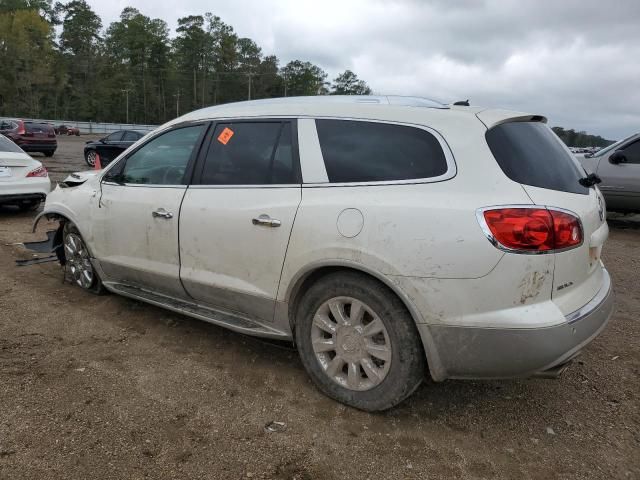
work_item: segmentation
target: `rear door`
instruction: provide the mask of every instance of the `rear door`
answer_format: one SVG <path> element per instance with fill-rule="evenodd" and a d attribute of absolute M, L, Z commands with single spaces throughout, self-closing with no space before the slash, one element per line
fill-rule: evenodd
<path fill-rule="evenodd" d="M 564 209 L 577 216 L 582 223 L 584 240 L 580 246 L 566 251 L 555 253 L 554 282 L 552 298 L 565 315 L 580 308 L 597 294 L 603 283 L 603 271 L 600 259 L 601 250 L 608 233 L 602 196 L 596 187 L 589 188 L 580 184 L 580 179 L 587 175 L 568 149 L 546 124 L 539 122 L 517 121 L 500 124 L 488 130 L 486 137 L 493 154 L 504 172 L 511 179 L 520 183 L 528 195 L 536 205 Z"/>
<path fill-rule="evenodd" d="M 616 150 L 623 153 L 626 161 L 619 163 L 611 163 L 610 158 L 613 152 L 601 159 L 598 167 L 597 174 L 601 177 L 602 181 L 600 187 L 607 197 L 611 208 L 630 209 L 640 209 L 640 138 Z"/>
<path fill-rule="evenodd" d="M 181 279 L 189 295 L 198 301 L 217 308 L 242 314 L 260 322 L 272 322 L 280 276 L 294 219 L 301 199 L 301 184 L 296 137 L 296 122 L 291 120 L 221 122 L 216 125 L 196 171 L 195 180 L 186 193 L 180 216 L 180 239 Z"/>

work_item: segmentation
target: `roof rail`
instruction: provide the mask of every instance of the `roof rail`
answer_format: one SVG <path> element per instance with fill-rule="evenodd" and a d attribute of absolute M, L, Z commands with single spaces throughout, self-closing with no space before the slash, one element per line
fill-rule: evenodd
<path fill-rule="evenodd" d="M 332 103 L 373 104 L 405 106 L 444 109 L 448 109 L 448 106 L 434 100 L 422 97 L 386 95 L 320 95 L 316 96 L 302 96 L 271 98 L 229 103 L 216 106 L 219 107 L 247 105 L 284 104 L 328 104 Z"/>

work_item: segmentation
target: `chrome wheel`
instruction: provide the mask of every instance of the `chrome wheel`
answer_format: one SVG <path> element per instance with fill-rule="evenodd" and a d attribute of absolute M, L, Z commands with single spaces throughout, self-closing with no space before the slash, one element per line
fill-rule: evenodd
<path fill-rule="evenodd" d="M 76 284 L 85 289 L 91 288 L 94 278 L 94 274 L 90 259 L 89 254 L 83 241 L 79 235 L 75 233 L 68 233 L 65 237 L 64 244 L 66 260 L 73 280 Z"/>
<path fill-rule="evenodd" d="M 93 167 L 95 166 L 96 156 L 97 155 L 95 151 L 89 151 L 86 156 L 86 160 L 89 165 Z"/>
<path fill-rule="evenodd" d="M 311 331 L 312 346 L 316 357 L 325 373 L 335 382 L 348 389 L 358 391 L 368 390 L 380 384 L 388 374 L 391 363 L 392 351 L 390 339 L 384 324 L 377 314 L 366 304 L 352 297 L 335 297 L 324 302 L 314 315 Z"/>

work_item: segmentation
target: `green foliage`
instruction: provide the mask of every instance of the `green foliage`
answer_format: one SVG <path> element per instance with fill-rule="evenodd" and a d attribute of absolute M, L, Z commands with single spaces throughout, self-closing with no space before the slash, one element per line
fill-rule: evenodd
<path fill-rule="evenodd" d="M 232 27 L 211 13 L 178 18 L 175 38 L 170 38 L 166 21 L 149 17 L 133 7 L 123 8 L 119 19 L 103 29 L 102 21 L 85 0 L 68 0 L 52 4 L 52 0 L 0 0 L 0 116 L 32 117 L 121 122 L 128 118 L 131 123 L 160 123 L 199 107 L 241 100 L 285 96 L 330 94 L 327 74 L 318 66 L 302 60 L 293 60 L 281 68 L 277 56 L 265 54 L 252 39 L 239 37 Z M 371 89 L 348 70 L 335 79 L 331 94 L 367 94 Z"/>
<path fill-rule="evenodd" d="M 357 75 L 349 70 L 347 70 L 334 79 L 331 95 L 370 95 L 372 92 L 369 86 L 363 81 L 358 79 Z"/>
<path fill-rule="evenodd" d="M 574 147 L 604 147 L 613 144 L 614 141 L 605 139 L 601 136 L 591 135 L 583 131 L 577 132 L 572 129 L 565 130 L 563 127 L 552 127 L 552 129 L 567 146 Z"/>

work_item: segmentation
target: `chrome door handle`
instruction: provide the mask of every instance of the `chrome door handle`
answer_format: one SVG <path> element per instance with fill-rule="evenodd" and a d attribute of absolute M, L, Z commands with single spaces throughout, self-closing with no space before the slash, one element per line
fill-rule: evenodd
<path fill-rule="evenodd" d="M 269 215 L 263 214 L 254 219 L 253 217 L 252 221 L 253 225 L 258 225 L 272 227 L 277 227 L 281 226 L 281 221 L 276 219 L 272 219 Z"/>
<path fill-rule="evenodd" d="M 173 218 L 173 213 L 169 212 L 162 208 L 160 208 L 155 211 L 152 212 L 152 216 L 155 218 L 162 218 L 169 219 Z"/>

